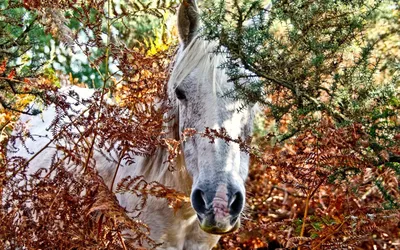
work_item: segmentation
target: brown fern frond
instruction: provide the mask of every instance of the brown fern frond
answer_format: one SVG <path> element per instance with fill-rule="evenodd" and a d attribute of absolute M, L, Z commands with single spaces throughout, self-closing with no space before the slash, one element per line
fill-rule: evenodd
<path fill-rule="evenodd" d="M 140 198 L 140 202 L 135 209 L 139 211 L 146 205 L 147 200 L 149 196 L 151 196 L 159 198 L 163 198 L 167 200 L 171 208 L 175 210 L 179 209 L 183 204 L 189 202 L 189 197 L 182 193 L 178 192 L 174 189 L 168 188 L 161 184 L 157 182 L 152 182 L 148 183 L 143 176 L 136 176 L 135 178 L 127 177 L 122 180 L 118 183 L 117 190 L 118 193 L 124 193 L 128 192 L 133 194 Z"/>

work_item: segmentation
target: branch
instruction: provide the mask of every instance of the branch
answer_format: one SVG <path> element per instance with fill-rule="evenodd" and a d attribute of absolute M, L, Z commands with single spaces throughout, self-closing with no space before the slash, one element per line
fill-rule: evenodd
<path fill-rule="evenodd" d="M 239 58 L 246 69 L 249 70 L 254 73 L 260 77 L 271 81 L 277 84 L 290 90 L 295 96 L 299 97 L 303 97 L 314 104 L 316 107 L 325 110 L 330 114 L 338 121 L 342 122 L 345 121 L 349 121 L 349 119 L 345 116 L 336 110 L 331 107 L 330 107 L 311 96 L 306 93 L 298 91 L 295 87 L 295 84 L 290 82 L 285 81 L 271 76 L 257 69 L 252 65 L 251 65 L 247 62 L 245 57 L 241 54 Z"/>
<path fill-rule="evenodd" d="M 11 106 L 11 104 L 7 103 L 5 100 L 0 97 L 0 103 L 3 107 L 5 109 L 16 112 L 23 114 L 30 115 L 32 116 L 40 114 L 43 111 L 37 110 L 39 109 L 34 109 L 30 112 L 25 111 L 16 109 Z"/>

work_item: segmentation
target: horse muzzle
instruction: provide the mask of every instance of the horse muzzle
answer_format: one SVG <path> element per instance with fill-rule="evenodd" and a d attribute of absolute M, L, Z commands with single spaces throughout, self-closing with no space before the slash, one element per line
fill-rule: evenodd
<path fill-rule="evenodd" d="M 237 230 L 240 226 L 240 218 L 236 217 L 237 218 L 231 218 L 231 216 L 227 217 L 224 221 L 217 221 L 215 220 L 215 216 L 214 214 L 210 214 L 203 216 L 198 214 L 198 219 L 200 226 L 201 229 L 206 232 L 211 234 L 222 235 L 228 234 L 233 232 Z"/>
<path fill-rule="evenodd" d="M 240 215 L 243 209 L 244 203 L 244 196 L 242 191 L 231 187 L 228 192 L 227 185 L 221 184 L 215 189 L 210 189 L 196 187 L 193 191 L 191 197 L 192 205 L 197 214 L 201 229 L 208 233 L 215 234 L 228 234 L 238 229 L 240 225 Z"/>

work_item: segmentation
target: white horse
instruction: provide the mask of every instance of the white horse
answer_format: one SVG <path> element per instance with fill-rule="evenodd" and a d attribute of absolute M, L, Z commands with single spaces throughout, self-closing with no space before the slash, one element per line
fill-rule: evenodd
<path fill-rule="evenodd" d="M 185 206 L 174 212 L 164 199 L 149 198 L 139 218 L 149 226 L 152 239 L 161 244 L 160 249 L 210 249 L 218 242 L 220 235 L 232 232 L 240 226 L 240 215 L 245 205 L 245 183 L 249 166 L 249 155 L 241 151 L 238 143 L 229 143 L 217 138 L 214 143 L 199 135 L 195 135 L 182 143 L 182 154 L 178 157 L 176 170 L 171 172 L 164 164 L 168 156 L 167 150 L 160 148 L 152 157 L 136 157 L 134 166 L 123 162 L 117 174 L 115 184 L 125 177 L 143 175 L 147 181 L 156 181 L 190 195 L 191 205 Z M 246 138 L 252 134 L 253 112 L 252 107 L 236 112 L 242 102 L 221 97 L 221 94 L 233 88 L 233 83 L 229 81 L 225 71 L 219 67 L 226 57 L 214 54 L 216 43 L 204 40 L 196 34 L 200 23 L 196 0 L 185 0 L 178 10 L 178 29 L 181 43 L 168 85 L 168 95 L 173 107 L 168 115 L 176 117 L 170 121 L 169 127 L 176 128 L 168 135 L 179 140 L 181 132 L 189 127 L 201 132 L 207 127 L 215 129 L 225 128 L 231 138 Z M 55 114 L 54 106 L 43 111 L 42 115 L 34 117 L 22 115 L 21 122 L 30 121 L 31 135 L 49 135 L 39 137 L 34 140 L 27 139 L 25 143 L 28 148 L 35 153 L 52 139 L 47 130 Z M 98 171 L 108 185 L 111 185 L 115 169 L 115 163 L 106 159 L 104 155 L 95 150 L 94 157 Z M 29 172 L 48 166 L 57 147 L 50 145 L 30 162 Z M 139 199 L 131 194 L 124 193 L 117 196 L 121 206 L 126 207 L 127 211 L 133 211 Z M 92 92 L 84 89 L 74 89 L 80 96 L 88 99 Z M 20 150 L 14 154 L 28 158 L 32 156 L 21 146 Z M 112 185 L 115 192 L 116 185 Z"/>

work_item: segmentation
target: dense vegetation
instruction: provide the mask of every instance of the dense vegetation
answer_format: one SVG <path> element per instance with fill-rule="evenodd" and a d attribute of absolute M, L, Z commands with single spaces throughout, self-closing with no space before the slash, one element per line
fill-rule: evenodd
<path fill-rule="evenodd" d="M 247 249 L 273 247 L 308 249 L 370 249 L 399 248 L 400 196 L 398 183 L 400 176 L 400 32 L 400 4 L 396 1 L 339 1 L 329 0 L 307 1 L 274 1 L 272 8 L 265 9 L 266 1 L 247 0 L 219 1 L 204 0 L 200 2 L 204 27 L 200 32 L 205 38 L 218 40 L 221 46 L 215 53 L 230 53 L 224 66 L 236 88 L 225 94 L 227 98 L 243 99 L 247 105 L 259 104 L 261 112 L 257 120 L 252 146 L 249 151 L 253 158 L 247 188 L 247 206 L 241 230 L 222 239 L 217 247 L 224 249 L 240 248 Z M 0 190 L 2 202 L 0 213 L 0 248 L 4 249 L 25 246 L 31 249 L 80 248 L 107 249 L 138 248 L 143 242 L 155 247 L 154 242 L 147 237 L 147 226 L 127 216 L 94 170 L 91 154 L 94 145 L 121 145 L 120 159 L 132 160 L 134 156 L 151 154 L 158 147 L 167 146 L 162 134 L 163 115 L 169 107 L 164 90 L 176 41 L 171 23 L 178 1 L 113 1 L 109 0 L 81 1 L 10 1 L 0 2 Z M 44 178 L 40 171 L 29 181 L 22 185 L 30 159 L 8 158 L 6 144 L 29 137 L 16 122 L 21 113 L 38 114 L 40 109 L 24 109 L 33 99 L 44 104 L 56 103 L 58 113 L 51 130 L 58 140 L 76 142 L 62 149 L 65 157 L 53 159 L 54 176 Z M 120 185 L 120 192 L 133 192 L 142 196 L 145 207 L 147 195 L 167 198 L 175 210 L 188 199 L 171 189 L 133 177 Z M 71 84 L 99 89 L 93 100 L 77 100 L 88 107 L 87 112 L 103 114 L 99 116 L 67 116 L 71 108 L 57 91 L 58 87 Z M 62 167 L 69 160 L 87 169 L 82 176 L 73 175 Z M 136 237 L 123 241 L 121 231 L 129 228 Z M 119 107 L 108 105 L 104 100 L 106 96 L 112 96 L 120 103 Z M 236 139 L 215 131 L 211 136 L 231 141 Z M 76 138 L 69 130 L 70 125 L 76 127 L 83 136 Z M 175 155 L 178 142 L 167 141 L 174 146 L 170 156 Z M 96 215 L 98 211 L 103 214 L 100 219 Z M 67 118 L 71 121 L 61 126 Z"/>
<path fill-rule="evenodd" d="M 207 1 L 203 20 L 206 25 L 204 35 L 210 39 L 218 39 L 221 46 L 218 53 L 229 52 L 230 57 L 224 65 L 236 86 L 234 90 L 226 94 L 227 98 L 241 98 L 249 104 L 260 103 L 265 107 L 255 138 L 254 163 L 249 182 L 249 223 L 235 238 L 226 238 L 223 246 L 233 246 L 238 241 L 247 246 L 265 246 L 268 241 L 278 241 L 283 247 L 326 248 L 332 249 L 352 247 L 370 248 L 375 245 L 378 249 L 399 244 L 399 191 L 398 180 L 400 172 L 400 128 L 399 124 L 400 98 L 399 4 L 395 1 L 275 1 L 271 9 L 264 9 L 263 1 Z"/>
<path fill-rule="evenodd" d="M 147 226 L 134 218 L 129 217 L 95 170 L 93 151 L 94 145 L 106 151 L 118 143 L 120 150 L 118 162 L 124 159 L 131 162 L 136 155 L 150 155 L 158 146 L 166 144 L 160 136 L 164 120 L 163 115 L 167 109 L 165 90 L 165 84 L 168 78 L 170 61 L 173 56 L 174 46 L 171 32 L 168 28 L 167 17 L 175 12 L 177 1 L 146 1 L 115 2 L 98 0 L 89 2 L 63 1 L 7 1 L 0 4 L 1 35 L 0 40 L 0 96 L 1 100 L 0 189 L 2 203 L 0 213 L 0 249 L 26 248 L 31 249 L 136 249 L 144 245 L 155 247 L 155 242 L 149 238 Z M 54 137 L 53 141 L 64 156 L 54 155 L 47 169 L 41 169 L 28 178 L 26 168 L 31 160 L 40 156 L 41 149 L 28 159 L 17 157 L 7 157 L 9 153 L 19 149 L 13 147 L 14 143 L 33 136 L 27 132 L 23 124 L 16 122 L 20 114 L 39 114 L 42 106 L 53 104 L 57 113 L 49 129 Z M 120 192 L 133 192 L 141 196 L 144 207 L 148 194 L 168 199 L 173 208 L 188 198 L 156 183 L 148 183 L 140 177 L 133 177 L 117 184 Z M 90 100 L 78 98 L 73 91 L 63 94 L 57 91 L 58 87 L 72 84 L 99 88 Z M 74 174 L 65 167 L 72 164 L 85 170 L 81 175 Z M 105 101 L 107 97 L 114 97 L 119 105 L 110 105 Z M 34 98 L 37 104 L 35 109 L 25 108 Z M 123 230 L 128 230 L 132 233 L 128 239 L 123 240 Z M 84 113 L 76 109 L 76 105 L 85 105 Z M 67 102 L 67 98 L 75 99 L 74 103 Z"/>

